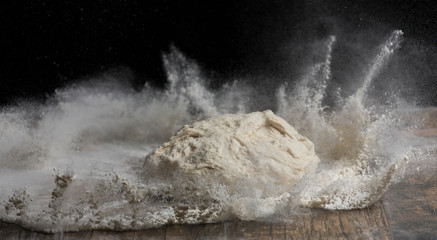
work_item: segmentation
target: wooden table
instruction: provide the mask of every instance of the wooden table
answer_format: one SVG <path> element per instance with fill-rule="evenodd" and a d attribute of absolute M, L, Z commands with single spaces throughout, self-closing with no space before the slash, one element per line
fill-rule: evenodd
<path fill-rule="evenodd" d="M 411 173 L 400 182 L 392 186 L 382 199 L 372 206 L 363 210 L 340 211 L 333 211 L 312 209 L 308 215 L 296 216 L 292 223 L 232 222 L 227 222 L 215 224 L 187 225 L 172 225 L 159 228 L 139 231 L 116 232 L 112 231 L 95 231 L 55 234 L 47 234 L 30 231 L 14 224 L 0 222 L 0 239 L 139 239 L 284 239 L 437 239 L 437 150 L 425 163 L 409 166 L 413 168 L 419 167 L 416 172 Z M 416 134 L 428 138 L 432 141 L 437 141 L 437 135 L 436 126 L 429 126 L 428 130 L 424 129 L 418 130 Z"/>
<path fill-rule="evenodd" d="M 379 202 L 368 208 L 360 210 L 345 211 L 311 210 L 311 215 L 297 216 L 292 224 L 251 222 L 229 222 L 214 224 L 188 225 L 172 225 L 159 228 L 140 231 L 115 232 L 111 231 L 93 231 L 57 234 L 47 234 L 30 231 L 14 224 L 0 223 L 0 239 L 117 239 L 437 239 L 437 161 L 432 161 L 426 169 L 419 170 L 417 175 L 412 175 L 392 187 Z"/>

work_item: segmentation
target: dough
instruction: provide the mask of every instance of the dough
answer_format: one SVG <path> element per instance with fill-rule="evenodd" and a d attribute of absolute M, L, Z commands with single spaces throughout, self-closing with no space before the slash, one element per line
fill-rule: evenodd
<path fill-rule="evenodd" d="M 147 155 L 144 165 L 144 171 L 148 180 L 155 180 L 160 179 L 164 182 L 172 182 L 183 187 L 197 184 L 201 181 L 212 182 L 225 185 L 231 193 L 240 191 L 244 188 L 259 191 L 265 196 L 287 192 L 302 178 L 306 171 L 313 171 L 318 164 L 319 160 L 314 151 L 313 143 L 305 137 L 301 135 L 283 119 L 277 116 L 272 111 L 268 110 L 263 112 L 255 112 L 248 114 L 227 114 L 186 125 L 165 143 L 154 151 Z"/>

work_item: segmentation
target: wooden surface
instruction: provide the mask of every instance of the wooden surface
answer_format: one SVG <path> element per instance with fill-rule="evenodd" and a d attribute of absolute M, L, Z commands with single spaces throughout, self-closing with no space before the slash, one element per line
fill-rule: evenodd
<path fill-rule="evenodd" d="M 150 230 L 121 232 L 107 231 L 92 231 L 72 233 L 52 234 L 47 234 L 30 231 L 13 224 L 0 222 L 0 240 L 5 239 L 134 239 L 280 239 L 437 239 L 437 152 L 436 150 L 423 162 L 409 165 L 413 170 L 400 182 L 391 187 L 381 200 L 369 208 L 349 211 L 333 211 L 312 209 L 308 215 L 296 216 L 292 223 L 232 222 L 213 224 L 191 225 L 172 225 Z M 437 141 L 437 116 L 427 124 L 429 128 L 419 129 L 414 134 L 424 137 L 431 141 Z"/>
<path fill-rule="evenodd" d="M 159 228 L 140 231 L 115 232 L 109 231 L 94 231 L 57 234 L 48 234 L 33 232 L 22 228 L 14 224 L 0 223 L 0 239 L 136 239 L 437 239 L 437 164 L 434 164 L 419 172 L 420 174 L 410 176 L 402 182 L 393 186 L 391 190 L 385 194 L 381 201 L 368 208 L 360 210 L 344 211 L 312 210 L 310 215 L 297 216 L 291 224 L 275 223 L 247 222 L 228 222 L 216 224 L 188 225 L 172 225 Z"/>
<path fill-rule="evenodd" d="M 390 225 L 391 232 L 394 239 L 437 239 L 437 151 L 428 160 L 425 166 L 418 164 L 415 174 L 409 176 L 401 182 L 391 187 L 393 190 L 388 192 L 383 196 L 382 201 L 386 216 Z"/>
<path fill-rule="evenodd" d="M 217 224 L 189 225 L 175 225 L 141 231 L 118 232 L 104 231 L 94 231 L 73 233 L 55 234 L 56 235 L 32 232 L 15 225 L 11 224 L 2 223 L 0 233 L 0 239 L 115 239 L 322 239 L 361 239 L 366 238 L 389 239 L 391 238 L 390 226 L 382 203 L 380 202 L 371 207 L 363 210 L 353 211 L 333 211 L 317 210 L 313 211 L 311 215 L 297 217 L 292 224 L 249 222 L 229 222 Z"/>

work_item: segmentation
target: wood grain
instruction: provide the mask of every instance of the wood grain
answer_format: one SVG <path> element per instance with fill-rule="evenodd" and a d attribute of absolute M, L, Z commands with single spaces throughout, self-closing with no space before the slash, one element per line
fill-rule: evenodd
<path fill-rule="evenodd" d="M 154 229 L 121 232 L 109 231 L 97 231 L 77 232 L 58 234 L 47 234 L 30 231 L 17 225 L 4 222 L 0 223 L 0 239 L 88 239 L 92 240 L 103 239 L 224 239 L 418 239 L 436 239 L 437 233 L 437 178 L 435 168 L 427 168 L 426 172 L 419 176 L 411 176 L 395 186 L 393 191 L 389 191 L 381 201 L 366 209 L 346 211 L 333 211 L 312 209 L 309 214 L 295 217 L 291 223 L 235 222 L 227 222 L 215 224 L 185 225 L 172 225 Z"/>
<path fill-rule="evenodd" d="M 0 228 L 0 239 L 90 239 L 94 240 L 107 239 L 321 239 L 359 239 L 366 238 L 389 239 L 391 238 L 389 225 L 385 216 L 383 204 L 380 201 L 371 207 L 363 210 L 342 211 L 312 210 L 310 215 L 297 216 L 292 223 L 287 224 L 277 223 L 249 222 L 229 222 L 214 224 L 188 225 L 172 225 L 159 228 L 140 231 L 115 232 L 111 231 L 93 231 L 72 233 L 56 234 L 46 234 L 30 231 L 13 224 L 1 223 Z"/>
<path fill-rule="evenodd" d="M 96 231 L 76 232 L 57 234 L 47 234 L 30 231 L 14 224 L 0 222 L 0 239 L 87 239 L 91 240 L 104 239 L 193 239 L 437 239 L 437 151 L 427 159 L 425 166 L 423 162 L 417 165 L 425 168 L 411 173 L 402 181 L 394 186 L 385 194 L 383 198 L 372 206 L 365 209 L 346 211 L 334 211 L 314 209 L 309 210 L 309 214 L 295 216 L 290 223 L 238 222 L 228 222 L 213 224 L 187 225 L 172 225 L 154 229 L 121 232 L 109 231 Z"/>
<path fill-rule="evenodd" d="M 426 165 L 396 185 L 391 187 L 397 191 L 389 191 L 384 195 L 382 200 L 386 211 L 386 215 L 390 223 L 392 234 L 394 239 L 437 239 L 437 154 L 420 165 Z"/>
<path fill-rule="evenodd" d="M 113 231 L 95 231 L 49 234 L 35 232 L 27 230 L 15 224 L 0 222 L 0 239 L 40 239 L 44 240 L 55 239 L 87 239 L 91 240 L 106 239 L 151 239 L 155 240 L 182 239 L 279 239 L 437 239 L 437 149 L 423 163 L 411 164 L 410 168 L 417 168 L 417 171 L 410 171 L 405 179 L 391 187 L 381 200 L 366 209 L 346 211 L 335 211 L 312 209 L 306 214 L 294 217 L 290 223 L 236 222 L 228 222 L 213 224 L 187 225 L 172 225 L 159 228 L 136 231 L 117 232 Z M 437 141 L 437 108 L 433 108 L 413 116 L 417 118 L 425 119 L 425 128 L 415 130 L 414 135 Z"/>

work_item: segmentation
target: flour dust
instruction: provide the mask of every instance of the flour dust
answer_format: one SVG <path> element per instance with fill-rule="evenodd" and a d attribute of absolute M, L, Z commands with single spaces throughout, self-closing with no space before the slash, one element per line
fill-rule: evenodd
<path fill-rule="evenodd" d="M 263 99 L 257 96 L 257 91 L 243 80 L 226 83 L 218 89 L 209 89 L 207 79 L 197 64 L 174 47 L 162 56 L 168 79 L 167 87 L 163 90 L 146 85 L 141 91 L 133 91 L 118 84 L 115 76 L 103 75 L 91 83 L 78 84 L 58 90 L 45 104 L 29 103 L 3 107 L 0 113 L 0 220 L 17 223 L 28 228 L 49 232 L 97 229 L 126 230 L 143 229 L 167 224 L 206 223 L 233 220 L 253 220 L 274 221 L 291 219 L 293 215 L 303 213 L 305 208 L 346 209 L 364 208 L 378 200 L 391 183 L 402 176 L 409 158 L 419 158 L 426 151 L 419 149 L 418 139 L 406 133 L 403 115 L 418 110 L 400 101 L 370 105 L 368 92 L 375 78 L 390 61 L 402 42 L 402 31 L 394 31 L 378 48 L 379 52 L 369 64 L 363 79 L 358 79 L 362 86 L 353 94 L 344 98 L 337 92 L 336 104 L 328 108 L 323 103 L 329 92 L 328 87 L 332 79 L 331 60 L 336 41 L 335 35 L 327 38 L 323 50 L 325 58 L 309 67 L 307 73 L 298 80 L 284 81 L 271 95 L 274 113 L 284 119 L 302 135 L 312 141 L 320 162 L 315 170 L 307 173 L 288 190 L 264 192 L 252 190 L 259 183 L 242 178 L 222 184 L 211 177 L 197 178 L 190 186 L 181 187 L 180 183 L 188 179 L 166 178 L 154 181 L 143 168 L 145 157 L 185 125 L 224 114 L 241 114 L 268 109 L 255 109 Z M 263 182 L 272 188 L 283 189 L 287 184 Z"/>

